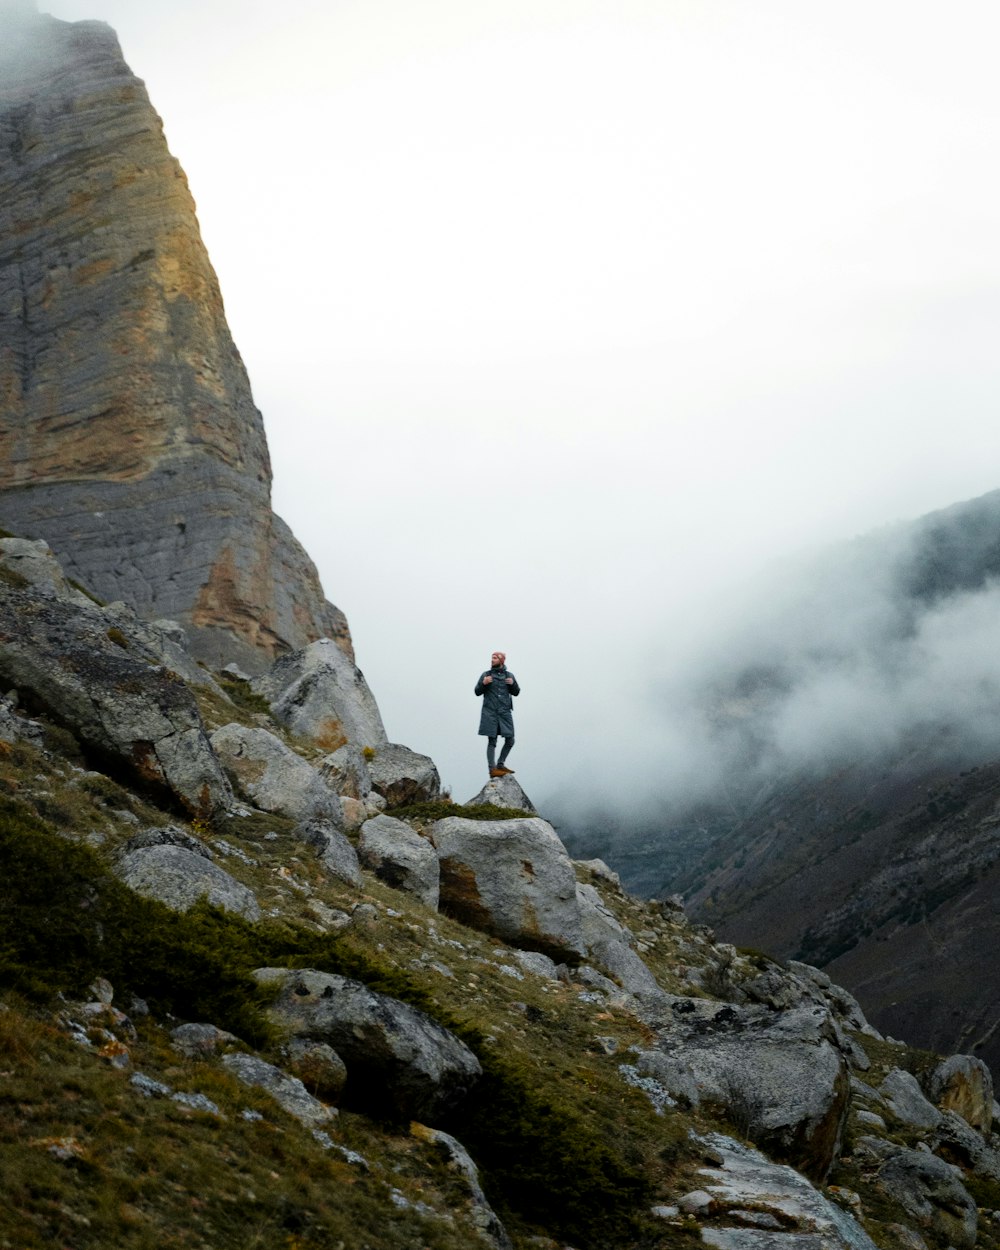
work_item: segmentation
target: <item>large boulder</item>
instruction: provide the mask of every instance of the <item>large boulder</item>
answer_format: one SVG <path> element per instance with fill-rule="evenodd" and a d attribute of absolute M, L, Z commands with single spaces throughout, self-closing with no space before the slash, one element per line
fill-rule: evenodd
<path fill-rule="evenodd" d="M 0 578 L 0 681 L 71 730 L 86 748 L 127 769 L 142 782 L 167 792 L 191 814 L 206 815 L 230 808 L 233 802 L 231 788 L 210 746 L 194 698 L 176 672 L 157 663 L 157 657 L 99 611 L 73 601 L 50 597 L 29 586 L 15 587 Z"/>
<path fill-rule="evenodd" d="M 440 797 L 441 789 L 440 777 L 432 759 L 399 744 L 387 744 L 376 749 L 374 757 L 369 760 L 369 770 L 373 790 L 385 798 L 390 806 L 431 801 Z"/>
<path fill-rule="evenodd" d="M 302 822 L 296 827 L 294 836 L 315 851 L 322 866 L 328 873 L 356 889 L 361 890 L 364 884 L 357 852 L 345 833 L 333 827 L 324 819 Z"/>
<path fill-rule="evenodd" d="M 152 846 L 140 846 L 125 853 L 116 866 L 117 875 L 132 889 L 146 897 L 157 899 L 173 910 L 181 912 L 187 911 L 200 899 L 252 921 L 261 919 L 261 909 L 252 891 L 201 854 L 184 846 L 163 844 Z"/>
<path fill-rule="evenodd" d="M 536 815 L 536 809 L 514 776 L 508 775 L 503 777 L 491 778 L 477 794 L 467 801 L 467 806 L 485 805 L 523 811 L 532 815 Z"/>
<path fill-rule="evenodd" d="M 437 853 L 431 843 L 402 821 L 383 815 L 365 821 L 362 827 L 358 844 L 358 853 L 361 864 L 375 873 L 379 878 L 392 887 L 413 895 L 436 911 L 439 901 L 440 872 Z"/>
<path fill-rule="evenodd" d="M 345 1102 L 366 1110 L 432 1122 L 460 1103 L 482 1074 L 480 1064 L 471 1050 L 445 1028 L 419 1010 L 347 978 L 317 971 L 270 968 L 257 970 L 257 980 L 279 991 L 268 1013 L 276 1025 L 294 1038 L 321 1041 L 332 1047 L 347 1065 Z"/>
<path fill-rule="evenodd" d="M 942 1113 L 925 1098 L 918 1081 L 911 1073 L 895 1068 L 889 1071 L 878 1091 L 889 1111 L 902 1123 L 910 1127 L 926 1129 L 936 1127 L 942 1118 Z"/>
<path fill-rule="evenodd" d="M 823 1181 L 838 1151 L 849 1104 L 850 1084 L 847 1064 L 836 1043 L 836 1034 L 829 1013 L 815 1005 L 776 1013 L 762 1007 L 721 1004 L 706 999 L 663 997 L 656 1029 L 657 1047 L 637 1057 L 636 1068 L 660 1081 L 668 1092 L 695 1105 L 706 1103 L 721 1108 L 729 1120 L 745 1135 L 779 1160 L 790 1163 L 812 1179 Z"/>
<path fill-rule="evenodd" d="M 989 1067 L 980 1059 L 967 1055 L 953 1055 L 941 1062 L 930 1077 L 930 1092 L 935 1102 L 943 1109 L 955 1112 L 975 1128 L 984 1133 L 990 1132 L 993 1119 L 993 1082 Z"/>
<path fill-rule="evenodd" d="M 548 823 L 538 817 L 485 822 L 450 816 L 433 824 L 430 833 L 440 861 L 440 909 L 469 926 L 492 934 L 517 947 L 540 951 L 560 961 L 578 962 L 586 953 L 573 865 L 561 841 Z"/>
<path fill-rule="evenodd" d="M 342 820 L 340 800 L 328 787 L 316 769 L 267 730 L 231 723 L 215 731 L 210 742 L 236 788 L 258 808 L 302 821 L 321 819 L 339 827 Z"/>
<path fill-rule="evenodd" d="M 277 659 L 268 672 L 254 681 L 252 688 L 270 702 L 273 715 L 294 732 L 310 739 L 331 753 L 348 743 L 360 748 L 377 748 L 388 741 L 378 708 L 361 672 L 342 648 L 329 638 L 323 638 Z"/>

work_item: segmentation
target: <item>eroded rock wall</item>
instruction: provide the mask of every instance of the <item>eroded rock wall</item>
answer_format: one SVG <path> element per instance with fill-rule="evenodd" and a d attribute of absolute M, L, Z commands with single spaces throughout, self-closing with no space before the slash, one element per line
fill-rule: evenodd
<path fill-rule="evenodd" d="M 59 22 L 22 5 L 19 19 L 7 15 L 0 57 L 0 526 L 20 535 L 46 538 L 69 573 L 107 600 L 125 599 L 147 618 L 177 618 L 189 628 L 195 653 L 214 665 L 232 661 L 259 672 L 278 654 L 328 635 L 351 652 L 346 620 L 324 597 L 315 568 L 290 531 L 270 509 L 270 467 L 263 423 L 226 322 L 219 286 L 201 239 L 191 195 L 144 87 L 125 64 L 114 32 L 101 22 Z"/>

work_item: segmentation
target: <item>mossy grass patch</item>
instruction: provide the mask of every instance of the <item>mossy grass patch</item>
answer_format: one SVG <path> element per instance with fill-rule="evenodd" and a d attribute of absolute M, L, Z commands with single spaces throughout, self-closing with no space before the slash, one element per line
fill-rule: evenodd
<path fill-rule="evenodd" d="M 448 798 L 412 804 L 405 804 L 388 808 L 387 814 L 399 819 L 425 825 L 430 824 L 448 817 L 456 817 L 479 821 L 526 819 L 533 815 L 520 809 L 499 807 L 487 804 L 473 805 L 454 804 Z"/>

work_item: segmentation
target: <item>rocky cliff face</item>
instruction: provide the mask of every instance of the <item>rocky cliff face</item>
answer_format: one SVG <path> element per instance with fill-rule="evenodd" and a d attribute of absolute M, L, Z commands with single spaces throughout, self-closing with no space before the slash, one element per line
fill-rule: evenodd
<path fill-rule="evenodd" d="M 231 660 L 259 672 L 277 655 L 326 635 L 351 652 L 346 620 L 323 596 L 315 568 L 270 504 L 270 469 L 263 424 L 226 322 L 218 283 L 201 240 L 191 194 L 141 82 L 125 65 L 113 30 L 99 22 L 64 23 L 38 14 L 23 3 L 5 12 L 6 43 L 0 50 L 0 525 L 22 536 L 46 539 L 72 575 L 107 601 L 125 600 L 147 619 L 172 618 L 189 627 L 195 654 L 218 667 Z"/>

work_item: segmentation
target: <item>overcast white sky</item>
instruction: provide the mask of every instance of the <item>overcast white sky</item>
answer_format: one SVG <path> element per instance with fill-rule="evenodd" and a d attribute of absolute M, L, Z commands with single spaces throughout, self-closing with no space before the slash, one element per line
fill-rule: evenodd
<path fill-rule="evenodd" d="M 1000 486 L 1000 312 L 999 7 L 991 0 L 382 0 L 41 0 L 55 17 L 110 21 L 164 121 L 169 144 L 188 174 L 233 330 L 266 422 L 275 472 L 274 503 L 317 562 L 328 596 L 348 613 L 360 661 L 393 738 L 433 755 L 458 800 L 470 798 L 484 775 L 473 681 L 499 646 L 522 683 L 513 767 L 535 801 L 579 778 L 612 792 L 656 781 L 658 750 L 650 678 L 681 655 L 677 635 L 714 631 L 728 585 L 777 555 L 928 511 Z"/>

